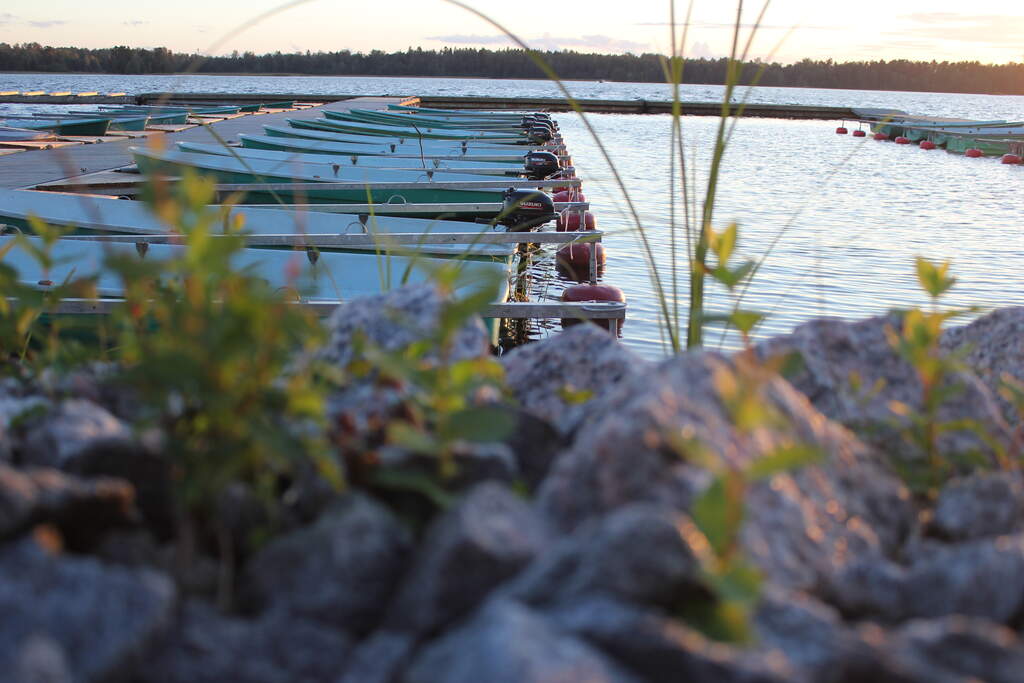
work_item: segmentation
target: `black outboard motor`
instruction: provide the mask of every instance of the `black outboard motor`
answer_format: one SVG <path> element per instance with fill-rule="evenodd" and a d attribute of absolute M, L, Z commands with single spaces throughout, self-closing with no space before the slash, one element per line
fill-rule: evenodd
<path fill-rule="evenodd" d="M 503 195 L 504 205 L 499 221 L 511 231 L 517 232 L 528 231 L 532 229 L 557 218 L 553 201 L 546 193 L 538 190 L 525 190 L 509 189 Z"/>
<path fill-rule="evenodd" d="M 551 152 L 541 151 L 531 151 L 524 156 L 524 167 L 530 179 L 541 180 L 549 177 L 559 171 L 559 160 L 557 156 Z"/>
<path fill-rule="evenodd" d="M 533 126 L 528 131 L 528 137 L 531 142 L 537 144 L 543 144 L 551 140 L 553 136 L 553 132 L 550 128 L 539 126 Z"/>

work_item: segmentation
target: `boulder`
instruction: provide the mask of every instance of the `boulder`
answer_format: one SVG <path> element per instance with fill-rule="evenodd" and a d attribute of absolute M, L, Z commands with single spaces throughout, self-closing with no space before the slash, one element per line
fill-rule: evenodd
<path fill-rule="evenodd" d="M 75 548 L 87 548 L 109 529 L 134 525 L 138 522 L 138 513 L 134 506 L 134 492 L 130 484 L 116 479 L 82 479 L 51 469 L 19 470 L 0 464 L 0 540 L 17 536 L 37 524 L 52 524 L 58 528 L 69 545 Z"/>
<path fill-rule="evenodd" d="M 684 511 L 707 484 L 710 475 L 704 466 L 744 469 L 787 448 L 810 448 L 822 454 L 817 463 L 797 471 L 785 471 L 753 484 L 748 490 L 743 542 L 748 553 L 773 581 L 797 590 L 811 590 L 824 583 L 824 577 L 860 551 L 885 556 L 895 554 L 917 520 L 907 490 L 879 464 L 876 455 L 843 428 L 823 417 L 787 382 L 744 357 L 730 359 L 716 353 L 697 352 L 666 360 L 643 376 L 623 384 L 593 406 L 572 447 L 558 459 L 540 489 L 537 503 L 561 530 L 571 530 L 587 519 L 634 501 L 653 501 Z M 761 422 L 738 430 L 730 402 L 755 395 L 765 413 Z"/>
<path fill-rule="evenodd" d="M 71 470 L 81 460 L 103 450 L 138 450 L 130 429 L 116 417 L 103 408 L 87 400 L 67 399 L 57 405 L 54 410 L 37 420 L 33 420 L 26 433 L 21 446 L 20 458 L 25 464 Z"/>
<path fill-rule="evenodd" d="M 280 611 L 272 611 L 254 621 L 223 616 L 207 604 L 192 600 L 185 605 L 175 631 L 157 649 L 137 679 L 143 683 L 220 683 L 224 681 L 236 681 L 240 683 L 316 683 L 333 680 L 344 666 L 352 644 L 346 636 L 319 623 L 295 618 Z"/>
<path fill-rule="evenodd" d="M 490 602 L 460 627 L 448 632 L 421 650 L 400 680 L 404 683 L 549 683 L 557 681 L 586 681 L 590 683 L 623 683 L 636 680 L 601 653 L 573 636 L 561 632 L 540 614 L 510 600 L 495 600 Z"/>
<path fill-rule="evenodd" d="M 374 628 L 409 560 L 411 541 L 409 533 L 385 507 L 360 494 L 352 494 L 331 508 L 314 524 L 274 540 L 250 560 L 246 568 L 241 592 L 243 603 L 251 610 L 279 609 L 298 618 L 318 621 L 348 633 L 365 634 Z"/>
<path fill-rule="evenodd" d="M 1024 519 L 1024 482 L 1018 472 L 978 472 L 966 477 L 955 479 L 946 484 L 941 491 L 935 506 L 931 527 L 931 531 L 938 536 L 956 541 L 1008 534 L 1020 530 Z"/>
<path fill-rule="evenodd" d="M 563 434 L 571 434 L 583 420 L 589 410 L 590 402 L 605 395 L 624 379 L 640 373 L 650 364 L 626 349 L 611 335 L 594 325 L 577 325 L 546 339 L 521 346 L 504 355 L 501 360 L 505 370 L 509 389 L 525 410 L 550 422 Z"/>
<path fill-rule="evenodd" d="M 429 340 L 438 333 L 439 320 L 448 302 L 436 288 L 419 284 L 402 287 L 380 295 L 356 298 L 338 308 L 327 321 L 329 339 L 319 354 L 320 359 L 346 368 L 355 358 L 357 336 L 382 351 L 398 351 L 414 343 Z M 490 339 L 480 318 L 474 318 L 454 333 L 451 346 L 445 360 L 452 362 L 483 357 L 489 353 Z M 435 360 L 439 359 L 437 349 L 429 352 L 426 357 Z"/>
<path fill-rule="evenodd" d="M 0 670 L 12 680 L 23 681 L 63 680 L 88 682 L 128 679 L 144 661 L 147 649 L 163 635 L 172 624 L 175 599 L 175 586 L 166 576 L 147 570 L 135 570 L 105 565 L 93 559 L 58 555 L 31 538 L 0 547 Z"/>
<path fill-rule="evenodd" d="M 685 524 L 677 512 L 650 504 L 638 503 L 623 507 L 600 519 L 584 524 L 571 535 L 563 537 L 510 583 L 502 592 L 530 605 L 547 605 L 567 603 L 594 595 L 609 595 L 626 601 L 670 607 L 679 604 L 688 596 L 700 591 L 700 566 L 682 531 Z"/>
<path fill-rule="evenodd" d="M 419 641 L 418 636 L 407 632 L 379 630 L 363 641 L 353 650 L 342 675 L 336 683 L 391 683 L 397 680 L 400 674 L 411 660 Z"/>
<path fill-rule="evenodd" d="M 453 507 L 435 520 L 427 532 L 410 570 L 389 610 L 386 628 L 428 635 L 470 611 L 494 588 L 529 564 L 548 542 L 548 531 L 544 522 L 528 503 L 497 482 L 485 482 L 474 487 Z"/>
<path fill-rule="evenodd" d="M 919 445 L 904 437 L 908 421 L 891 410 L 893 402 L 902 403 L 919 412 L 923 409 L 922 385 L 916 370 L 891 345 L 886 334 L 887 328 L 900 333 L 903 323 L 899 313 L 852 322 L 835 319 L 817 319 L 798 326 L 791 334 L 773 338 L 758 346 L 758 353 L 765 357 L 799 353 L 803 366 L 788 378 L 795 388 L 804 393 L 821 413 L 851 429 L 864 441 L 897 460 L 921 460 L 925 454 Z M 972 372 L 956 372 L 951 376 L 950 386 L 960 388 L 941 404 L 936 418 L 941 421 L 969 419 L 984 427 L 992 438 L 1004 445 L 1011 443 L 1012 436 L 1000 414 L 994 395 Z M 993 458 L 992 448 L 971 429 L 954 429 L 943 432 L 938 443 L 940 452 L 952 456 L 978 451 Z"/>
<path fill-rule="evenodd" d="M 942 347 L 948 351 L 962 353 L 964 361 L 981 379 L 997 397 L 1005 418 L 1011 425 L 1020 426 L 1022 418 L 1019 410 L 998 393 L 1004 376 L 1008 375 L 1020 382 L 1024 382 L 1024 307 L 1008 307 L 996 310 L 964 326 L 952 327 L 944 331 L 941 342 Z"/>
<path fill-rule="evenodd" d="M 560 628 L 584 639 L 632 670 L 641 680 L 653 683 L 675 683 L 679 681 L 690 683 L 778 683 L 793 680 L 794 673 L 783 656 L 776 653 L 750 651 L 711 641 L 682 623 L 657 612 L 647 610 L 607 597 L 592 597 L 557 608 L 546 614 Z"/>

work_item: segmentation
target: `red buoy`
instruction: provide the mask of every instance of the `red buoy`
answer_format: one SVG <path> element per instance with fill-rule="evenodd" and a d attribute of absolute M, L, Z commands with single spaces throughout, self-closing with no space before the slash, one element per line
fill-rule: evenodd
<path fill-rule="evenodd" d="M 919 147 L 924 150 L 932 150 L 936 149 L 937 145 L 933 142 L 929 140 L 923 140 L 919 143 Z"/>
<path fill-rule="evenodd" d="M 863 130 L 857 130 L 852 133 L 853 137 L 866 137 L 866 132 Z"/>
<path fill-rule="evenodd" d="M 568 287 L 562 292 L 561 301 L 566 302 L 625 302 L 625 296 L 620 288 L 609 285 L 598 285 L 580 284 Z M 615 325 L 616 334 L 621 334 L 623 320 L 594 320 L 593 322 L 611 331 Z M 563 328 L 584 322 L 579 319 L 561 319 Z"/>
<path fill-rule="evenodd" d="M 561 192 L 557 192 L 552 195 L 552 200 L 557 203 L 568 202 L 585 202 L 586 198 L 583 192 L 577 192 L 574 198 L 572 191 L 563 191 Z"/>
<path fill-rule="evenodd" d="M 1007 154 L 1003 156 L 1001 160 L 1003 164 L 1019 164 L 1024 163 L 1024 159 L 1020 156 L 1015 154 Z"/>
<path fill-rule="evenodd" d="M 596 229 L 596 219 L 593 213 L 589 211 L 583 212 L 583 222 L 581 228 L 580 215 L 579 211 L 570 211 L 563 214 L 559 214 L 556 220 L 556 231 L 565 232 L 588 231 Z"/>
<path fill-rule="evenodd" d="M 563 277 L 580 282 L 591 279 L 591 248 L 596 248 L 596 258 L 598 275 L 602 273 L 606 258 L 603 245 L 599 243 L 579 243 L 566 246 L 558 250 L 556 257 L 556 269 Z"/>
<path fill-rule="evenodd" d="M 910 140 L 907 138 L 903 136 L 899 136 L 894 139 L 895 144 L 910 144 Z"/>
<path fill-rule="evenodd" d="M 875 133 L 873 137 L 874 140 L 884 141 L 889 139 L 887 134 L 878 132 L 880 133 Z"/>
<path fill-rule="evenodd" d="M 971 158 L 978 158 L 983 156 L 983 152 L 979 149 L 975 148 L 970 148 L 965 151 L 965 156 Z"/>
<path fill-rule="evenodd" d="M 836 134 L 839 134 L 844 135 L 848 133 L 848 129 L 845 127 L 841 126 L 836 128 Z"/>

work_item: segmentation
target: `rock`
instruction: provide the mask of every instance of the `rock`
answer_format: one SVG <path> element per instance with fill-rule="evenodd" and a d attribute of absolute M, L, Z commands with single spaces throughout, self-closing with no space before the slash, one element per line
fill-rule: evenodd
<path fill-rule="evenodd" d="M 793 679 L 793 673 L 783 656 L 754 651 L 748 652 L 720 643 L 714 643 L 680 622 L 653 611 L 648 611 L 608 597 L 593 597 L 561 607 L 549 613 L 551 620 L 561 628 L 583 638 L 631 669 L 643 680 L 652 683 L 675 683 L 679 681 L 690 683 L 779 683 Z"/>
<path fill-rule="evenodd" d="M 432 632 L 468 612 L 494 588 L 526 566 L 547 545 L 548 533 L 546 526 L 530 505 L 501 484 L 486 482 L 476 486 L 460 501 L 432 524 L 389 611 L 386 626 L 390 629 L 424 634 Z"/>
<path fill-rule="evenodd" d="M 928 545 L 923 547 L 907 567 L 883 559 L 866 557 L 850 562 L 832 576 L 828 594 L 830 600 L 850 618 L 872 618 L 893 623 L 912 618 L 934 618 L 957 614 L 982 617 L 1001 623 L 1015 622 L 1024 609 L 1024 534 L 964 542 L 951 546 Z"/>
<path fill-rule="evenodd" d="M 133 525 L 139 520 L 134 505 L 134 491 L 128 483 L 113 479 L 101 479 L 85 480 L 50 469 L 19 470 L 0 464 L 0 540 L 21 534 L 36 524 L 53 524 L 60 530 L 67 544 L 75 548 L 88 548 L 108 529 Z"/>
<path fill-rule="evenodd" d="M 1019 530 L 1024 519 L 1024 483 L 1017 472 L 979 472 L 966 477 L 953 480 L 942 489 L 936 503 L 931 526 L 934 533 L 949 540 L 964 540 L 1006 534 Z"/>
<path fill-rule="evenodd" d="M 896 313 L 851 323 L 835 319 L 813 320 L 797 327 L 791 334 L 774 338 L 758 346 L 758 352 L 763 356 L 799 353 L 803 367 L 788 378 L 796 389 L 804 393 L 821 413 L 849 428 L 867 443 L 901 461 L 922 459 L 925 455 L 919 446 L 903 436 L 907 421 L 892 411 L 892 402 L 898 402 L 922 411 L 922 386 L 916 370 L 891 346 L 886 336 L 886 329 L 902 330 L 902 316 Z M 950 383 L 961 388 L 942 403 L 937 416 L 938 421 L 969 419 L 983 426 L 993 438 L 1005 445 L 1011 443 L 1012 437 L 1000 415 L 993 393 L 971 373 L 960 372 L 953 375 Z M 994 458 L 991 448 L 969 428 L 944 431 L 939 440 L 939 450 L 948 456 L 977 451 Z"/>
<path fill-rule="evenodd" d="M 453 444 L 451 455 L 454 471 L 450 478 L 442 479 L 438 474 L 438 456 L 410 452 L 404 449 L 393 447 L 382 448 L 377 455 L 379 468 L 418 474 L 438 481 L 447 490 L 458 491 L 488 480 L 511 484 L 520 477 L 515 455 L 509 446 L 499 442 L 481 443 L 460 442 Z"/>
<path fill-rule="evenodd" d="M 138 448 L 128 427 L 105 409 L 89 401 L 77 399 L 69 399 L 62 402 L 51 412 L 32 424 L 24 437 L 21 449 L 21 459 L 25 464 L 71 470 L 76 462 L 98 451 L 113 449 L 123 449 L 134 450 Z"/>
<path fill-rule="evenodd" d="M 951 616 L 942 619 L 912 621 L 888 636 L 883 647 L 885 659 L 891 669 L 904 673 L 909 680 L 942 683 L 950 682 L 983 681 L 989 683 L 1016 683 L 1024 670 L 1024 648 L 1014 631 L 982 619 L 975 619 L 959 616 Z"/>
<path fill-rule="evenodd" d="M 755 613 L 753 623 L 761 646 L 781 651 L 794 668 L 802 672 L 807 680 L 816 681 L 856 680 L 847 673 L 857 666 L 857 661 L 871 656 L 870 648 L 860 639 L 854 631 L 845 625 L 837 611 L 805 594 L 788 593 L 768 587 Z"/>
<path fill-rule="evenodd" d="M 632 504 L 582 526 L 574 534 L 562 538 L 506 587 L 505 593 L 529 605 L 545 605 L 567 603 L 592 595 L 610 595 L 627 601 L 656 605 L 673 606 L 700 589 L 699 564 L 682 533 L 683 525 L 678 513 L 648 504 Z"/>
<path fill-rule="evenodd" d="M 1004 374 L 1024 383 L 1024 307 L 1009 307 L 999 309 L 964 326 L 952 327 L 943 332 L 941 344 L 944 349 L 950 352 L 958 351 L 964 353 L 964 361 L 982 380 L 997 398 L 1007 423 L 1019 427 L 1022 418 L 1019 410 L 998 393 Z"/>
<path fill-rule="evenodd" d="M 576 638 L 558 631 L 552 624 L 537 613 L 512 601 L 498 600 L 489 603 L 461 627 L 450 631 L 421 650 L 401 679 L 405 683 L 547 683 L 566 681 L 586 681 L 590 683 L 624 683 L 635 680 L 602 654 Z"/>
<path fill-rule="evenodd" d="M 8 381 L 0 385 L 0 463 L 11 462 L 15 445 L 11 432 L 12 425 L 28 415 L 45 412 L 50 406 L 50 402 L 41 396 L 27 393 L 27 389 L 12 381 Z"/>
<path fill-rule="evenodd" d="M 637 375 L 649 364 L 626 349 L 614 337 L 593 325 L 578 325 L 545 339 L 518 347 L 502 357 L 501 362 L 505 369 L 509 388 L 525 410 L 550 422 L 563 434 L 570 434 L 577 428 L 588 412 L 590 401 L 603 397 L 625 378 Z M 581 392 L 591 397 L 581 396 L 579 401 L 566 400 Z"/>
<path fill-rule="evenodd" d="M 225 680 L 243 683 L 316 683 L 333 680 L 344 665 L 352 644 L 345 635 L 317 623 L 295 618 L 274 610 L 256 621 L 225 617 L 203 602 L 191 601 L 185 605 L 177 630 L 159 648 L 139 678 L 142 683 L 220 683 Z"/>
<path fill-rule="evenodd" d="M 796 472 L 783 472 L 749 487 L 747 498 L 747 520 L 742 533 L 745 549 L 771 580 L 795 590 L 814 590 L 840 564 L 861 551 L 888 557 L 896 553 L 917 520 L 906 489 L 878 464 L 876 456 L 847 431 L 826 419 L 783 379 L 751 365 L 743 356 L 730 360 L 716 353 L 687 353 L 655 366 L 650 373 L 625 383 L 593 406 L 571 449 L 559 458 L 539 490 L 538 505 L 562 530 L 571 530 L 587 519 L 634 501 L 656 501 L 685 511 L 710 478 L 701 465 L 744 468 L 787 447 L 808 447 L 821 451 L 821 462 Z M 763 423 L 740 431 L 726 405 L 740 396 L 756 395 L 767 412 Z"/>
<path fill-rule="evenodd" d="M 315 524 L 277 539 L 252 558 L 246 567 L 241 594 L 244 604 L 251 609 L 277 608 L 299 618 L 318 621 L 351 634 L 366 634 L 374 628 L 408 562 L 411 543 L 409 533 L 385 508 L 362 495 L 352 494 L 326 512 Z"/>
<path fill-rule="evenodd" d="M 327 321 L 329 340 L 319 354 L 321 359 L 341 367 L 347 367 L 355 357 L 355 343 L 357 336 L 383 351 L 397 351 L 417 342 L 431 339 L 438 331 L 439 318 L 446 304 L 441 294 L 432 287 L 419 284 L 406 286 L 377 296 L 359 297 L 339 307 Z M 475 318 L 455 332 L 447 357 L 448 362 L 485 357 L 489 353 L 490 339 L 480 318 Z M 437 360 L 437 350 L 428 352 L 426 358 Z"/>
<path fill-rule="evenodd" d="M 518 475 L 529 491 L 534 492 L 544 479 L 555 459 L 570 443 L 567 437 L 557 431 L 548 421 L 521 409 L 510 407 L 508 412 L 515 417 L 516 424 L 511 435 L 503 441 L 511 449 L 516 463 Z"/>
<path fill-rule="evenodd" d="M 396 680 L 401 672 L 410 661 L 418 643 L 418 637 L 410 633 L 380 630 L 359 644 L 353 652 L 338 683 L 391 683 Z"/>
<path fill-rule="evenodd" d="M 6 674 L 20 671 L 25 681 L 62 680 L 90 682 L 127 679 L 143 660 L 146 650 L 171 626 L 175 597 L 174 584 L 163 575 L 147 570 L 132 570 L 104 565 L 93 559 L 54 555 L 31 538 L 0 548 L 0 670 Z"/>

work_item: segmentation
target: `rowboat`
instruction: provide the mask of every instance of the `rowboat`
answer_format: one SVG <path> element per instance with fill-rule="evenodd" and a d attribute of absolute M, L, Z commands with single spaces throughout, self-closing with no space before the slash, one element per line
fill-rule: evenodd
<path fill-rule="evenodd" d="M 148 119 L 147 125 L 152 124 L 186 124 L 188 112 L 172 112 L 168 113 L 148 112 L 119 112 L 115 110 L 110 111 L 90 111 L 60 112 L 59 115 L 63 118 L 110 118 L 115 121 L 127 118 L 137 118 L 144 117 Z"/>
<path fill-rule="evenodd" d="M 498 230 L 502 227 L 467 222 L 276 209 L 232 207 L 222 211 L 222 229 L 227 233 L 241 220 L 241 233 L 248 235 L 380 235 L 380 244 L 346 246 L 331 250 L 358 253 L 381 251 L 413 251 L 435 257 L 454 256 L 478 259 L 507 261 L 515 252 L 510 245 L 468 244 L 423 244 L 392 248 L 386 236 L 393 233 L 448 234 Z M 157 235 L 172 233 L 172 228 L 140 202 L 120 200 L 113 198 L 21 190 L 0 190 L 0 223 L 31 233 L 30 217 L 35 217 L 49 225 L 63 227 L 78 235 L 122 234 Z"/>
<path fill-rule="evenodd" d="M 145 129 L 149 121 L 148 115 L 134 116 L 120 116 L 103 116 L 109 119 L 108 131 L 141 131 Z M 97 118 L 97 114 L 60 113 L 56 115 L 63 119 Z M 31 115 L 35 120 L 46 119 L 52 119 L 54 115 L 38 114 Z"/>
<path fill-rule="evenodd" d="M 211 116 L 222 115 L 232 115 L 240 113 L 240 106 L 191 106 L 187 105 L 177 106 L 124 105 L 100 105 L 104 109 L 112 109 L 123 112 L 142 113 L 183 113 L 194 115 L 207 115 Z"/>
<path fill-rule="evenodd" d="M 532 144 L 530 140 L 523 136 L 516 137 L 486 134 L 470 131 L 451 130 L 441 131 L 421 131 L 411 128 L 402 128 L 365 124 L 361 124 L 329 119 L 319 119 L 315 120 L 289 120 L 289 124 L 294 127 L 371 136 L 433 139 L 496 142 L 515 144 Z"/>
<path fill-rule="evenodd" d="M 217 155 L 129 148 L 140 170 L 147 174 L 179 175 L 187 169 L 217 178 L 218 182 L 239 184 L 258 183 L 304 183 L 311 184 L 332 183 L 331 187 L 322 190 L 305 186 L 299 191 L 278 185 L 272 190 L 256 190 L 247 192 L 247 201 L 260 200 L 270 202 L 281 200 L 286 202 L 373 203 L 502 202 L 503 190 L 513 183 L 491 176 L 480 176 L 430 171 L 397 171 L 327 164 L 293 163 L 252 159 L 243 160 Z M 486 182 L 494 186 L 460 190 L 456 182 L 471 182 L 475 180 Z M 388 186 L 408 182 L 408 187 L 397 189 Z M 351 184 L 351 187 L 338 187 L 337 184 Z M 445 182 L 444 188 L 431 186 Z"/>
<path fill-rule="evenodd" d="M 7 118 L 0 118 L 0 126 L 7 126 L 37 131 L 42 130 L 51 131 L 59 135 L 70 136 L 102 136 L 106 134 L 110 122 L 109 118 L 99 118 L 79 119 L 75 118 L 39 119 L 26 120 L 11 117 Z"/>
<path fill-rule="evenodd" d="M 529 115 L 533 112 L 521 111 L 495 111 L 473 110 L 453 110 L 410 106 L 404 105 L 390 104 L 386 107 L 390 111 L 396 111 L 411 114 L 434 116 L 475 118 L 485 117 L 486 118 L 516 120 L 520 119 L 525 115 Z"/>
<path fill-rule="evenodd" d="M 265 132 L 273 137 L 307 138 L 352 144 L 387 148 L 391 153 L 403 148 L 416 153 L 431 152 L 450 154 L 471 154 L 516 155 L 521 158 L 526 152 L 537 149 L 551 150 L 556 148 L 542 145 L 524 145 L 506 143 L 464 140 L 448 140 L 417 138 L 398 136 L 390 137 L 361 135 L 357 133 L 346 133 L 341 131 L 312 128 L 304 125 L 305 121 L 288 119 L 289 128 L 268 125 L 264 127 Z"/>
<path fill-rule="evenodd" d="M 449 119 L 431 118 L 398 114 L 391 114 L 384 112 L 360 110 L 350 110 L 345 120 L 352 120 L 406 127 L 414 127 L 420 129 L 429 128 L 478 130 L 488 132 L 502 132 L 512 135 L 522 134 L 523 126 L 520 121 L 494 121 L 483 119 Z M 329 118 L 339 118 L 336 113 L 328 110 L 323 113 Z"/>
<path fill-rule="evenodd" d="M 19 142 L 32 141 L 41 141 L 54 140 L 55 136 L 52 132 L 48 131 L 31 130 L 23 128 L 4 126 L 0 126 L 0 141 L 15 141 Z"/>
<path fill-rule="evenodd" d="M 387 157 L 399 159 L 426 159 L 440 162 L 459 161 L 475 164 L 484 164 L 513 169 L 523 169 L 523 154 L 451 154 L 450 150 L 440 151 L 421 149 L 417 146 L 389 146 L 346 143 L 329 139 L 321 139 L 305 137 L 261 136 L 241 134 L 239 140 L 244 148 L 359 157 Z"/>

